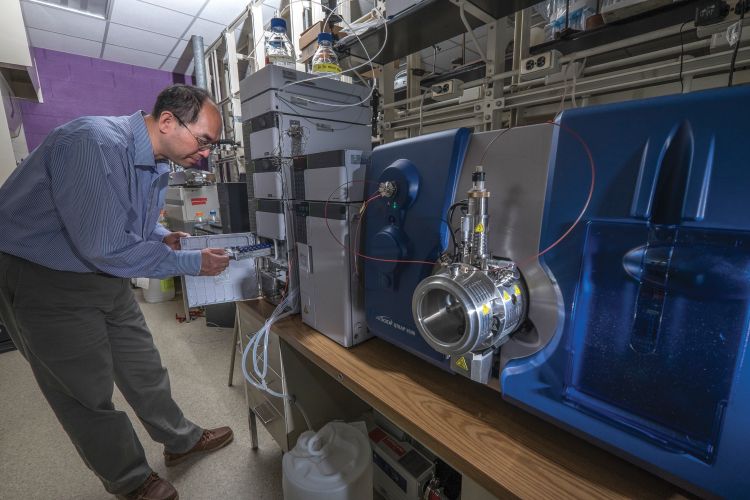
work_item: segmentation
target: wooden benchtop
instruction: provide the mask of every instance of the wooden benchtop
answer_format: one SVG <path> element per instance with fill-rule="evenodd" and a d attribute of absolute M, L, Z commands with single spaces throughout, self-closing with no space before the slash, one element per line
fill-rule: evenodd
<path fill-rule="evenodd" d="M 272 329 L 276 334 L 409 434 L 429 448 L 449 464 L 501 499 L 511 497 L 556 499 L 569 498 L 688 498 L 692 497 L 673 485 L 593 445 L 502 400 L 498 392 L 457 375 L 447 373 L 377 337 L 347 350 L 301 322 L 299 315 L 279 321 Z M 270 315 L 273 307 L 263 301 L 237 303 L 263 317 Z"/>

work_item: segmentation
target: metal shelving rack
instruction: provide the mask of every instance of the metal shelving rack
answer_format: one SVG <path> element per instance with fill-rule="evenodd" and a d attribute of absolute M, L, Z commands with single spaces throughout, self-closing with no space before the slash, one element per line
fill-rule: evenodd
<path fill-rule="evenodd" d="M 381 143 L 463 125 L 479 130 L 490 130 L 515 125 L 546 121 L 565 108 L 721 87 L 726 85 L 732 50 L 722 38 L 728 25 L 737 21 L 736 16 L 714 26 L 696 27 L 694 22 L 697 0 L 686 0 L 587 31 L 572 33 L 561 39 L 530 46 L 530 28 L 538 17 L 530 7 L 538 2 L 481 2 L 477 0 L 426 0 L 388 20 L 388 43 L 375 61 L 380 95 L 379 121 Z M 442 77 L 463 79 L 463 97 L 441 102 L 431 100 L 429 86 L 422 85 L 419 51 L 466 31 L 458 15 L 458 5 L 462 2 L 472 29 L 487 24 L 488 34 L 485 50 L 487 63 L 460 68 Z M 550 74 L 528 79 L 520 79 L 521 63 L 531 56 L 552 50 L 559 51 L 560 66 Z M 735 84 L 750 81 L 746 67 L 750 65 L 750 19 L 746 19 L 736 63 Z M 406 58 L 410 81 L 404 98 L 395 100 L 393 82 L 400 58 Z M 385 33 L 382 27 L 361 37 L 370 54 L 376 53 Z M 361 46 L 351 41 L 338 47 L 358 62 L 363 54 Z M 431 75 L 424 83 L 431 85 L 442 80 L 440 76 Z M 729 0 L 731 11 L 737 0 Z"/>
<path fill-rule="evenodd" d="M 465 28 L 459 16 L 459 4 L 464 3 L 469 24 L 474 28 L 508 16 L 542 1 L 543 0 L 423 0 L 412 7 L 388 19 L 388 38 L 386 46 L 381 53 L 373 62 L 382 65 L 414 53 L 465 32 Z M 382 26 L 361 36 L 362 41 L 369 54 L 375 54 L 382 45 L 385 38 L 385 27 Z M 362 59 L 366 58 L 362 47 L 358 41 L 350 41 L 336 46 L 338 52 Z"/>

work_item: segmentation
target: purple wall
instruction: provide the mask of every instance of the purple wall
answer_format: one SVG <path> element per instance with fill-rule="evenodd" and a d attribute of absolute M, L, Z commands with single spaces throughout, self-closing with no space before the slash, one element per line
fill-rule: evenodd
<path fill-rule="evenodd" d="M 54 128 L 80 116 L 95 115 L 111 116 L 129 115 L 140 109 L 149 112 L 152 108 L 158 93 L 164 88 L 174 83 L 192 83 L 191 77 L 158 70 L 44 49 L 34 48 L 33 51 L 41 85 L 44 103 L 37 103 L 21 100 L 22 119 L 29 151 L 39 145 Z"/>

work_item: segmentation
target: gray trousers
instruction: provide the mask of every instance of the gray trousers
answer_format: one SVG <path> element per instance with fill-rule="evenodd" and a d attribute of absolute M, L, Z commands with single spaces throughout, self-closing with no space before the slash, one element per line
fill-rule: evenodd
<path fill-rule="evenodd" d="M 164 444 L 168 452 L 181 453 L 191 449 L 201 437 L 202 429 L 187 420 L 171 396 L 169 378 L 129 284 L 129 280 L 102 275 L 56 271 L 0 252 L 0 316 L 16 346 L 29 363 L 40 388 L 85 463 L 99 478 L 110 493 L 125 494 L 137 488 L 151 472 L 141 444 L 126 413 L 115 409 L 111 398 L 115 382 L 153 440 Z"/>

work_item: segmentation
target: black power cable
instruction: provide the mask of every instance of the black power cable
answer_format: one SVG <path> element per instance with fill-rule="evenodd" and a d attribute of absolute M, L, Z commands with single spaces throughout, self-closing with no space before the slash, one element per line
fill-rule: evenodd
<path fill-rule="evenodd" d="M 728 82 L 728 87 L 731 87 L 733 82 L 733 76 L 735 69 L 736 60 L 741 42 L 743 23 L 745 13 L 750 7 L 747 0 L 743 0 L 737 5 L 740 5 L 741 12 L 740 17 L 739 24 L 737 41 L 735 45 L 731 60 L 730 67 Z"/>
<path fill-rule="evenodd" d="M 454 230 L 452 226 L 454 212 L 456 208 L 460 206 L 464 210 L 467 206 L 468 200 L 465 199 L 451 205 L 448 211 L 448 227 L 451 234 L 453 245 L 454 259 L 458 251 L 458 247 L 456 238 L 456 234 L 460 228 Z"/>
<path fill-rule="evenodd" d="M 684 93 L 683 67 L 684 59 L 684 49 L 683 30 L 687 22 L 686 22 L 681 25 L 679 33 L 680 35 L 681 52 L 680 53 L 680 63 L 679 76 L 681 88 L 681 93 Z"/>
<path fill-rule="evenodd" d="M 449 226 L 452 231 L 452 224 L 454 212 L 456 207 L 463 205 L 467 205 L 468 201 L 469 200 L 465 199 L 451 205 L 448 211 L 448 220 Z"/>

